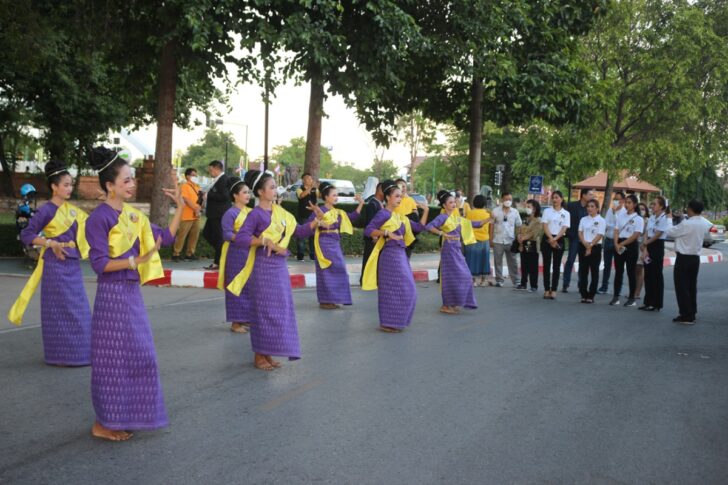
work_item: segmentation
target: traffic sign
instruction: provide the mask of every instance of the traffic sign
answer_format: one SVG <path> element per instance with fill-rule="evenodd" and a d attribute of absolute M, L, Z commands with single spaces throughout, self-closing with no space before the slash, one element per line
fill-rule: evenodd
<path fill-rule="evenodd" d="M 529 183 L 529 193 L 534 194 L 541 194 L 543 190 L 543 176 L 537 175 L 531 175 Z"/>

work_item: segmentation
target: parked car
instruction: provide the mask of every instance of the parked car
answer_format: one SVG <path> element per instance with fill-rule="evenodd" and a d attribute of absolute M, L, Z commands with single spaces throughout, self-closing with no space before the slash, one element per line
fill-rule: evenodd
<path fill-rule="evenodd" d="M 320 179 L 320 182 L 327 182 L 335 186 L 337 189 L 339 197 L 338 203 L 355 203 L 356 190 L 353 183 L 347 180 L 327 179 Z M 301 186 L 301 182 L 294 183 L 296 184 L 289 185 L 281 195 L 283 200 L 297 200 L 296 192 Z"/>
<path fill-rule="evenodd" d="M 421 204 L 425 204 L 427 206 L 428 202 L 425 196 L 421 194 L 417 193 L 409 193 L 408 195 L 413 199 L 414 199 L 416 203 Z"/>

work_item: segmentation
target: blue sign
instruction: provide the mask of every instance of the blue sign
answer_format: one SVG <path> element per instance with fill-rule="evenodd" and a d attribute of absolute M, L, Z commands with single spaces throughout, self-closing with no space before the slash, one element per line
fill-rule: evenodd
<path fill-rule="evenodd" d="M 529 193 L 534 194 L 541 194 L 543 189 L 543 176 L 538 175 L 534 176 L 530 176 L 529 187 Z"/>

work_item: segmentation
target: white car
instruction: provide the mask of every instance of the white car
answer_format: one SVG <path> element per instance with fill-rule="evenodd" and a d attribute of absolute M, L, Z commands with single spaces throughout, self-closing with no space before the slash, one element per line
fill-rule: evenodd
<path fill-rule="evenodd" d="M 356 191 L 353 183 L 347 180 L 327 179 L 320 179 L 320 182 L 328 182 L 336 187 L 339 195 L 338 203 L 356 203 L 355 199 Z M 283 192 L 278 194 L 285 200 L 297 200 L 296 190 L 302 186 L 300 181 L 287 187 Z"/>

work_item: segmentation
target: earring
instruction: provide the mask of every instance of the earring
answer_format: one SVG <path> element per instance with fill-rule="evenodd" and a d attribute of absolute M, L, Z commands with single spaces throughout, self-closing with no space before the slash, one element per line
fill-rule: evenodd
<path fill-rule="evenodd" d="M 110 194 L 110 199 L 113 199 L 115 197 L 115 193 L 113 189 Z"/>

